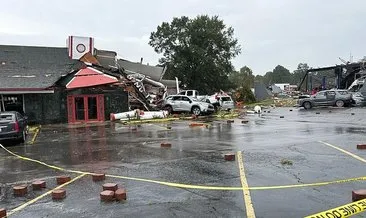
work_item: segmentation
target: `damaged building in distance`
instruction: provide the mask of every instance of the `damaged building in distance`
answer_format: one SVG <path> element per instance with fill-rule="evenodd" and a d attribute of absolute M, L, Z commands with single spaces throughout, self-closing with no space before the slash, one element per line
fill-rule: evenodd
<path fill-rule="evenodd" d="M 94 48 L 94 38 L 70 36 L 67 41 L 67 47 L 60 48 L 54 47 L 45 47 L 0 45 L 0 111 L 18 111 L 28 116 L 29 123 L 65 123 L 98 122 L 108 120 L 111 113 L 123 112 L 136 108 L 147 110 L 153 110 L 158 107 L 161 100 L 168 92 L 175 92 L 177 81 L 163 80 L 165 68 L 146 65 L 118 58 L 117 53 L 113 51 L 107 51 Z"/>

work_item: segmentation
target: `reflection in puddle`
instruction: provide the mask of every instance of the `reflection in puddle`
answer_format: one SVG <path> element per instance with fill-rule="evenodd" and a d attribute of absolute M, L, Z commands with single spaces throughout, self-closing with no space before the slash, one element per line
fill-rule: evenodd
<path fill-rule="evenodd" d="M 106 138 L 106 131 L 105 126 L 98 126 L 96 127 L 87 127 L 80 129 L 74 129 L 70 128 L 69 130 L 70 142 L 69 140 L 70 155 L 65 155 L 66 159 L 71 158 L 71 164 L 88 163 L 92 163 L 96 161 L 109 161 L 110 159 L 108 153 Z M 97 134 L 91 134 L 92 132 Z"/>
<path fill-rule="evenodd" d="M 334 128 L 335 132 L 335 133 L 340 134 L 348 133 L 359 134 L 366 134 L 366 128 L 362 127 L 344 127 L 338 126 Z"/>

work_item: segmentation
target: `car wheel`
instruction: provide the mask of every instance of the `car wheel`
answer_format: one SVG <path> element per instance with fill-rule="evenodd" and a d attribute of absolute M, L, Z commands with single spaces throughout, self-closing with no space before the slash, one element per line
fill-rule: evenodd
<path fill-rule="evenodd" d="M 344 101 L 340 100 L 337 100 L 335 103 L 336 106 L 339 107 L 344 107 L 345 104 Z"/>
<path fill-rule="evenodd" d="M 200 115 L 201 111 L 199 107 L 195 106 L 192 108 L 192 113 L 197 116 Z"/>
<path fill-rule="evenodd" d="M 168 110 L 169 115 L 170 114 L 173 112 L 173 108 L 170 106 L 165 106 L 164 108 L 167 112 Z"/>
<path fill-rule="evenodd" d="M 306 109 L 311 109 L 312 106 L 310 102 L 306 101 L 308 102 L 304 102 L 303 105 L 303 107 Z"/>

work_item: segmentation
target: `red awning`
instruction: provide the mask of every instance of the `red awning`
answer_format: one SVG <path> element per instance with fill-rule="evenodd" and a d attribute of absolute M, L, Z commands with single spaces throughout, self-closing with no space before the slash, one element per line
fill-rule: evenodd
<path fill-rule="evenodd" d="M 100 85 L 109 84 L 118 82 L 118 79 L 112 76 L 107 75 L 102 72 L 90 67 L 87 67 L 87 68 L 79 70 L 74 76 L 74 77 L 66 86 L 67 89 L 79 88 L 95 86 Z"/>

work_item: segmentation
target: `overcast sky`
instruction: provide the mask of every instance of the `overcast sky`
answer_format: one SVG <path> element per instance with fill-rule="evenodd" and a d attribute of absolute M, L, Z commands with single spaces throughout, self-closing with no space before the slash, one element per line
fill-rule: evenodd
<path fill-rule="evenodd" d="M 160 24 L 164 21 L 171 21 L 173 17 L 187 16 L 194 17 L 199 14 L 219 15 L 227 25 L 233 26 L 237 38 L 242 47 L 242 53 L 232 61 L 237 69 L 245 65 L 249 66 L 255 74 L 262 74 L 273 69 L 276 65 L 280 64 L 293 71 L 299 62 L 306 62 L 312 67 L 340 64 L 339 56 L 349 61 L 351 52 L 356 61 L 366 55 L 366 21 L 366 0 L 225 0 L 153 0 L 119 0 L 114 1 L 72 0 L 53 1 L 47 0 L 12 0 L 1 2 L 0 11 L 0 44 L 10 44 L 52 46 L 66 46 L 66 39 L 68 35 L 91 36 L 95 38 L 95 46 L 100 49 L 116 50 L 121 57 L 134 61 L 139 61 L 140 57 L 144 57 L 144 63 L 157 64 L 159 57 L 148 44 L 150 34 Z"/>

